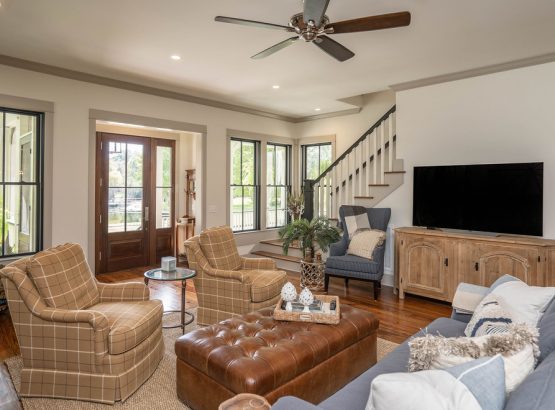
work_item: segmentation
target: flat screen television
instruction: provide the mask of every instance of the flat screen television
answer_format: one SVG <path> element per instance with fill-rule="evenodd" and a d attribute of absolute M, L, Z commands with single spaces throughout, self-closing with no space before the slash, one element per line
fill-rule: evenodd
<path fill-rule="evenodd" d="M 543 163 L 515 163 L 505 164 L 439 166 L 414 167 L 413 225 L 434 228 L 443 228 L 513 234 L 543 236 Z"/>

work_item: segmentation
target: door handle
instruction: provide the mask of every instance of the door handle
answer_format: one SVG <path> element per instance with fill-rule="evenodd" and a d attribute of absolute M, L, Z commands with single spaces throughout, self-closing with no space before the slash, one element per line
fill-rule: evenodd
<path fill-rule="evenodd" d="M 149 220 L 149 207 L 145 207 L 144 210 L 144 221 L 148 222 Z"/>

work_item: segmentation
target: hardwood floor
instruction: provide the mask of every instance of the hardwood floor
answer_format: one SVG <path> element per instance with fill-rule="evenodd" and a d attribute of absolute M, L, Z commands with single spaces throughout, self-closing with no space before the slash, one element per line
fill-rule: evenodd
<path fill-rule="evenodd" d="M 401 300 L 393 292 L 392 288 L 383 286 L 377 302 L 372 299 L 372 283 L 351 280 L 347 289 L 343 280 L 339 278 L 330 278 L 329 294 L 340 296 L 341 303 L 374 313 L 380 322 L 378 336 L 389 341 L 400 343 L 424 327 L 438 317 L 448 317 L 452 311 L 448 304 L 406 294 L 406 299 Z M 151 298 L 162 300 L 166 310 L 176 310 L 180 308 L 180 300 L 181 290 L 179 282 L 168 282 L 150 281 L 149 286 L 151 293 Z M 3 311 L 0 315 L 0 362 L 8 358 L 19 354 L 19 348 L 9 313 Z M 0 409 L 20 409 L 20 404 L 3 362 L 0 366 Z M 114 273 L 98 275 L 97 279 L 101 282 L 110 283 L 136 281 L 143 281 L 143 273 L 149 268 L 137 268 Z M 186 309 L 197 307 L 197 301 L 193 281 L 188 281 Z M 289 280 L 299 288 L 300 279 L 298 273 L 288 272 Z"/>

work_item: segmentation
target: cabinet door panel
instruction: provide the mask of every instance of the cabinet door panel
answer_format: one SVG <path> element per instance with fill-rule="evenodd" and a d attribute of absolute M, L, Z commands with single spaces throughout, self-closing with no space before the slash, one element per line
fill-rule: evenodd
<path fill-rule="evenodd" d="M 447 298 L 448 288 L 448 279 L 446 270 L 447 256 L 445 241 L 440 239 L 428 238 L 424 239 L 414 238 L 408 238 L 403 240 L 403 248 L 401 265 L 403 281 L 402 286 L 404 291 L 421 295 L 443 299 Z"/>
<path fill-rule="evenodd" d="M 538 248 L 534 247 L 495 245 L 476 242 L 465 244 L 461 253 L 459 271 L 459 280 L 483 286 L 490 286 L 497 279 L 506 274 L 514 276 L 531 285 L 542 286 L 544 282 L 539 267 L 540 253 Z"/>

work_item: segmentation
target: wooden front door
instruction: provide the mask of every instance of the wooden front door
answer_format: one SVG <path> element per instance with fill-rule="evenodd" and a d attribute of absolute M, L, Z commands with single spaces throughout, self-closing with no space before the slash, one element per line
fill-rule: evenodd
<path fill-rule="evenodd" d="M 142 137 L 103 133 L 98 133 L 97 138 L 96 235 L 96 273 L 103 273 L 157 264 L 162 256 L 169 256 L 173 254 L 174 237 L 174 178 L 175 150 L 174 141 L 169 141 Z"/>

